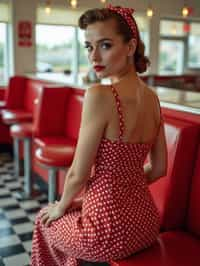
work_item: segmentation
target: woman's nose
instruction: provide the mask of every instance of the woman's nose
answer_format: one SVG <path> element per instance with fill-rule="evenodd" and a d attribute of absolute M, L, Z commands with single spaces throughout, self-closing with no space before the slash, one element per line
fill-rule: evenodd
<path fill-rule="evenodd" d="M 99 62 L 101 58 L 99 51 L 97 48 L 94 48 L 90 55 L 90 58 L 92 62 Z"/>

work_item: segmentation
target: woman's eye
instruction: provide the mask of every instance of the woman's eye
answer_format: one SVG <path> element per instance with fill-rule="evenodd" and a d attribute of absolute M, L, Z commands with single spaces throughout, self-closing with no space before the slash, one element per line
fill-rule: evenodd
<path fill-rule="evenodd" d="M 102 43 L 101 46 L 103 49 L 110 49 L 112 45 L 109 43 Z"/>
<path fill-rule="evenodd" d="M 86 45 L 85 47 L 89 53 L 90 52 L 92 51 L 92 46 L 88 45 Z"/>

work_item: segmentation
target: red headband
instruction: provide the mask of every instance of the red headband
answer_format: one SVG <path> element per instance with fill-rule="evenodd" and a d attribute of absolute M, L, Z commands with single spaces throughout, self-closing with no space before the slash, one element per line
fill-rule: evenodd
<path fill-rule="evenodd" d="M 132 13 L 133 14 L 135 10 L 131 8 L 117 7 L 115 7 L 110 4 L 107 7 L 108 9 L 121 15 L 126 22 L 129 26 L 132 32 L 133 36 L 136 40 L 137 42 L 138 40 L 138 32 L 137 25 L 134 18 L 132 17 Z"/>

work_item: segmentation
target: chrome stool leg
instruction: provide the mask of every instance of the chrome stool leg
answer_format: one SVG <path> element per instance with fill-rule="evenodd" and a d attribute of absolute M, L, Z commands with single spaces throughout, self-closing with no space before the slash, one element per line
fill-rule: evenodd
<path fill-rule="evenodd" d="M 56 177 L 57 169 L 53 167 L 51 168 L 49 168 L 48 173 L 48 201 L 50 202 L 54 202 L 56 198 Z"/>
<path fill-rule="evenodd" d="M 19 199 L 30 199 L 36 197 L 40 195 L 39 191 L 33 191 L 32 173 L 31 164 L 32 153 L 31 146 L 31 138 L 23 138 L 19 139 L 23 142 L 24 148 L 24 156 L 23 154 L 24 160 L 24 184 L 23 191 L 19 191 L 14 193 L 15 197 Z M 19 150 L 19 142 L 18 144 L 18 152 Z M 17 158 L 19 158 L 19 153 L 18 156 Z"/>
<path fill-rule="evenodd" d="M 20 176 L 20 162 L 19 149 L 20 139 L 18 138 L 14 138 L 13 142 L 14 152 L 14 162 L 15 172 L 15 176 L 18 177 Z"/>
<path fill-rule="evenodd" d="M 31 170 L 31 139 L 29 138 L 25 138 L 24 141 L 24 191 L 28 198 L 29 197 L 31 196 L 32 188 Z"/>

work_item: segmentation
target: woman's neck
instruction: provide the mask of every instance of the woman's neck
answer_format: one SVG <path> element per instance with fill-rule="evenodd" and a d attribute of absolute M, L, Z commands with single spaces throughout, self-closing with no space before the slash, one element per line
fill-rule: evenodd
<path fill-rule="evenodd" d="M 139 79 L 134 67 L 132 66 L 134 65 L 131 65 L 129 66 L 125 69 L 118 75 L 114 76 L 110 78 L 111 84 L 117 84 L 115 85 L 119 84 L 118 85 L 122 82 L 124 83 L 125 82 L 126 84 L 126 80 L 128 82 L 130 82 L 130 78 L 133 82 L 138 82 Z"/>
<path fill-rule="evenodd" d="M 137 79 L 137 77 L 138 79 L 137 74 L 133 65 L 128 65 L 130 66 L 126 66 L 128 67 L 122 70 L 124 71 L 121 71 L 118 75 L 111 77 L 110 78 L 111 84 L 113 84 L 120 83 L 123 79 L 123 81 L 130 78 L 131 77 Z"/>

